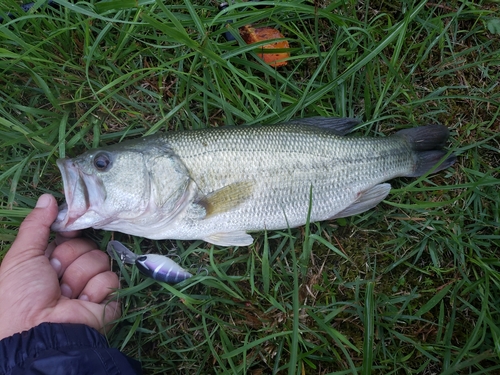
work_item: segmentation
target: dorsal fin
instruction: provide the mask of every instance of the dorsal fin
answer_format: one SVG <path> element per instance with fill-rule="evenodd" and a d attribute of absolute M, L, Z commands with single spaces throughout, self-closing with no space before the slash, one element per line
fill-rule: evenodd
<path fill-rule="evenodd" d="M 294 119 L 284 124 L 287 125 L 295 125 L 312 126 L 316 127 L 330 131 L 336 135 L 343 136 L 351 132 L 354 128 L 354 127 L 360 123 L 360 120 L 353 118 L 344 118 L 326 117 L 316 116 L 318 117 L 313 117 L 301 119 Z"/>

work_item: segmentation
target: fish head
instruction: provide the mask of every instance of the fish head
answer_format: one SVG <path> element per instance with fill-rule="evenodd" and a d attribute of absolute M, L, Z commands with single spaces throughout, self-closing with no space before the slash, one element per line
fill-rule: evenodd
<path fill-rule="evenodd" d="M 98 228 L 103 228 L 109 225 L 132 219 L 143 214 L 147 210 L 150 201 L 151 191 L 147 165 L 144 153 L 139 150 L 131 149 L 109 148 L 91 150 L 77 157 L 56 160 L 62 176 L 66 203 L 60 206 L 58 216 L 52 226 L 53 231 L 69 231 L 83 229 L 91 227 Z"/>

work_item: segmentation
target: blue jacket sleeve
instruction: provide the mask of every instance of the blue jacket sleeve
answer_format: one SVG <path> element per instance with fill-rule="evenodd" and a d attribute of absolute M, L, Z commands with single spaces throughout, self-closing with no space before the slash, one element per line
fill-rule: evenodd
<path fill-rule="evenodd" d="M 0 375 L 36 375 L 90 374 L 94 375 L 109 374 L 123 375 L 142 374 L 139 362 L 126 356 L 117 349 L 109 348 L 105 337 L 92 328 L 84 325 L 76 324 L 42 323 L 38 326 L 24 332 L 0 340 Z"/>

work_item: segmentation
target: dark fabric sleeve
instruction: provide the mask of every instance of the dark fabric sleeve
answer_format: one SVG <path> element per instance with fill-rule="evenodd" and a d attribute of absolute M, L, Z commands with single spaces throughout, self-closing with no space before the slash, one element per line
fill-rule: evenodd
<path fill-rule="evenodd" d="M 104 374 L 129 375 L 142 374 L 139 362 L 126 356 L 117 349 L 109 348 L 105 337 L 94 329 L 84 325 L 76 324 L 43 323 L 38 326 L 24 332 L 0 340 L 0 374 L 17 375 L 42 375 L 46 374 L 55 375 L 87 374 L 98 375 Z"/>

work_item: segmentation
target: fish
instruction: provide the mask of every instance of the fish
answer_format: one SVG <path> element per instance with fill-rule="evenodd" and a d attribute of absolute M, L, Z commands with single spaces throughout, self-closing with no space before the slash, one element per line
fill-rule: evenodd
<path fill-rule="evenodd" d="M 138 255 L 134 253 L 119 241 L 113 240 L 108 242 L 107 249 L 107 253 L 114 259 L 123 263 L 134 264 L 142 274 L 157 281 L 165 282 L 171 284 L 175 284 L 192 277 L 192 275 L 171 259 L 164 255 L 160 254 L 154 254 Z"/>
<path fill-rule="evenodd" d="M 372 137 L 347 135 L 361 122 L 353 118 L 312 117 L 271 125 L 253 125 L 227 126 L 195 130 L 165 132 L 90 150 L 77 157 L 56 160 L 62 175 L 66 202 L 61 205 L 52 229 L 57 232 L 94 228 L 121 232 L 150 239 L 201 240 L 220 246 L 250 246 L 253 242 L 252 232 L 300 227 L 308 222 L 331 220 L 359 214 L 373 208 L 389 194 L 391 187 L 386 181 L 399 177 L 416 177 L 443 170 L 455 164 L 456 156 L 444 149 L 450 133 L 446 126 L 434 124 L 405 129 L 386 137 Z"/>

